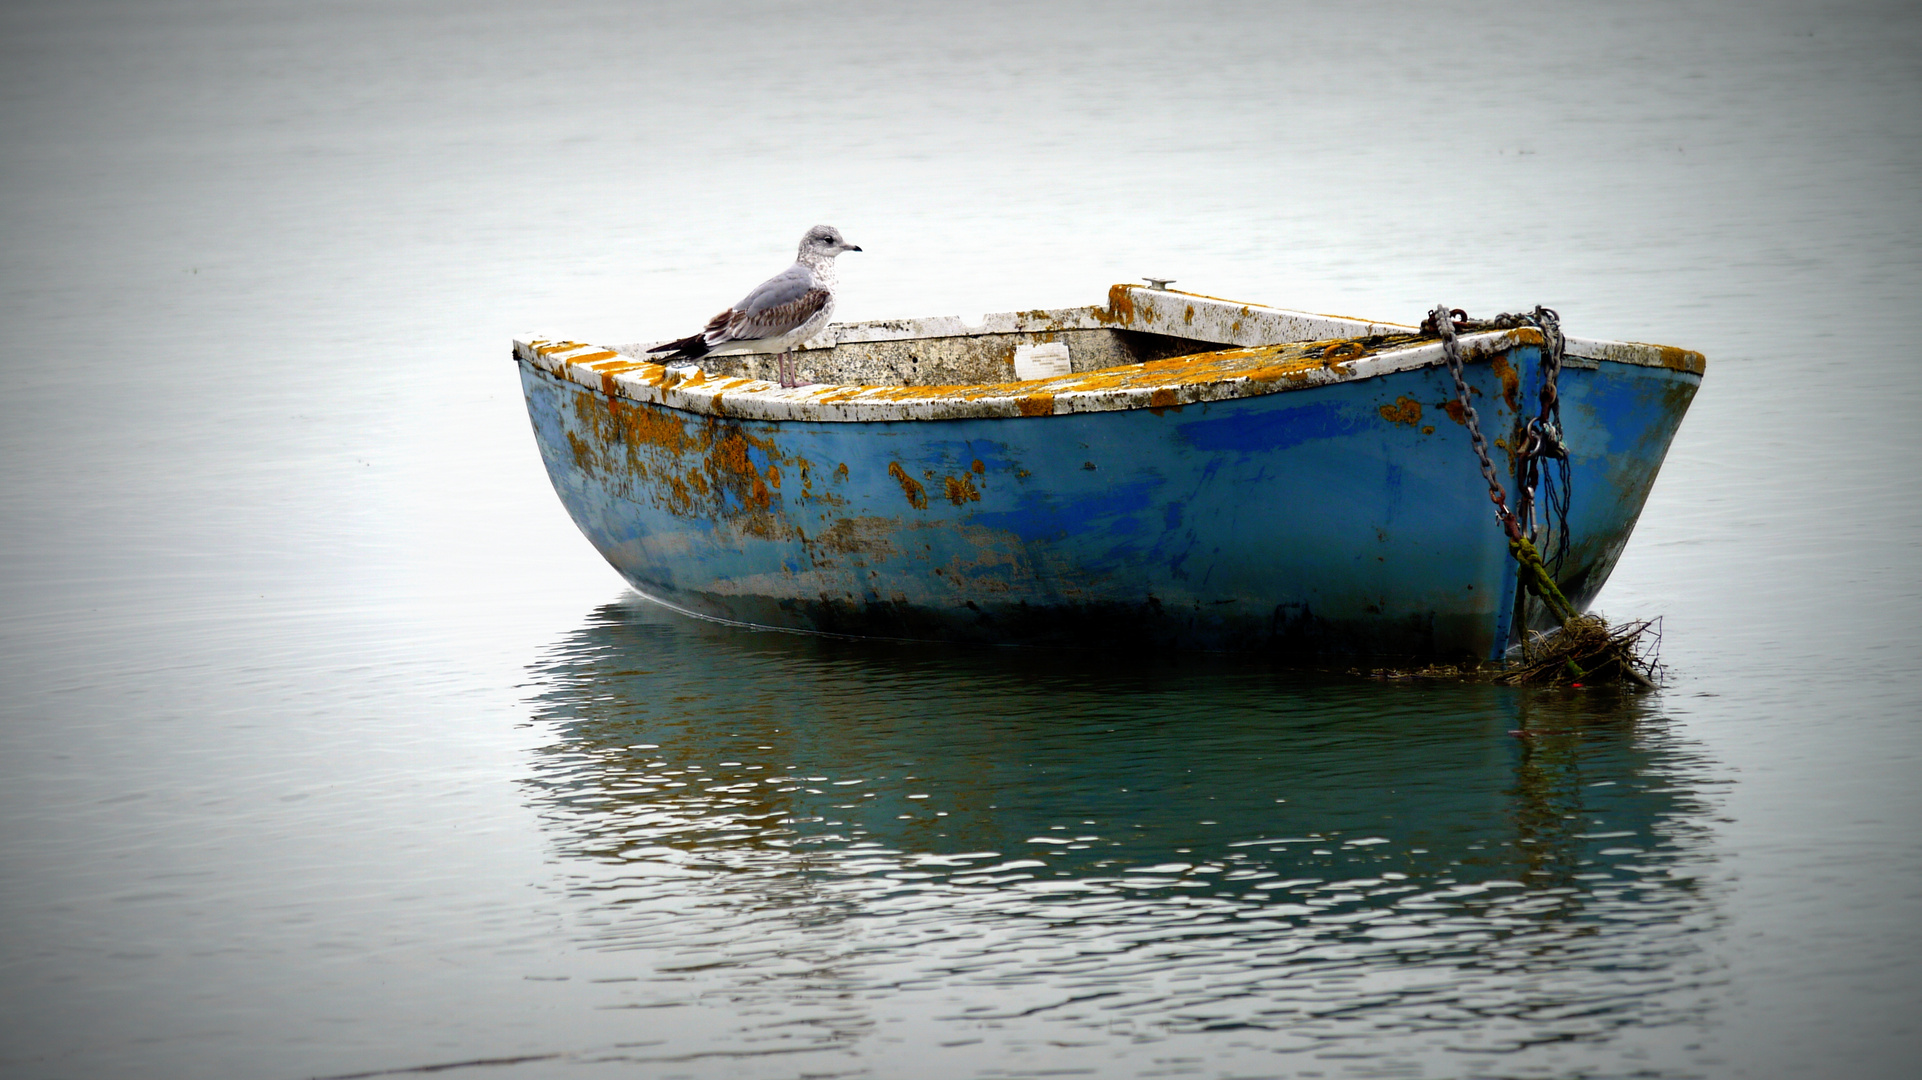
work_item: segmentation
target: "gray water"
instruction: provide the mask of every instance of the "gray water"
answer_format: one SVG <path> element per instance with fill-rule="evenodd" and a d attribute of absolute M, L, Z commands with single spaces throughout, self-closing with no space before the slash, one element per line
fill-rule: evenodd
<path fill-rule="evenodd" d="M 0 7 L 0 364 L 0 1071 L 10 1077 L 279 1078 L 368 1075 L 792 1077 L 1234 1076 L 1906 1076 L 1922 1050 L 1922 824 L 1916 312 L 1922 309 L 1922 13 L 1909 4 L 790 5 L 75 2 Z M 679 336 L 789 259 L 796 236 L 819 220 L 847 233 L 842 318 L 960 314 L 1098 302 L 1110 283 L 1155 274 L 1213 295 L 1407 322 L 1440 301 L 1481 314 L 1549 303 L 1576 335 L 1660 341 L 1706 352 L 1709 374 L 1600 609 L 1663 619 L 1667 688 L 1641 697 L 1375 683 L 1220 657 L 1127 658 L 824 640 L 698 625 L 635 599 L 567 522 L 536 457 L 506 343 L 529 333 L 618 342 Z"/>

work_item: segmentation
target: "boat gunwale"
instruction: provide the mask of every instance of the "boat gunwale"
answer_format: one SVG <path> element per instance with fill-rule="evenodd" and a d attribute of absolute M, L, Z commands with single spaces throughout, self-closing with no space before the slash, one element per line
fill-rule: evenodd
<path fill-rule="evenodd" d="M 1182 304 L 1190 326 L 1196 311 L 1234 321 L 1214 331 L 1219 336 L 1244 333 L 1242 323 L 1262 320 L 1271 332 L 1278 319 L 1305 327 L 1357 330 L 1355 335 L 1248 345 L 1229 344 L 1220 349 L 1039 379 L 958 386 L 819 384 L 785 389 L 768 380 L 679 372 L 619 350 L 577 342 L 540 339 L 514 342 L 514 357 L 529 367 L 608 395 L 700 415 L 752 420 L 849 422 L 1036 417 L 1141 409 L 1161 409 L 1360 381 L 1445 363 L 1439 340 L 1410 341 L 1416 328 L 1246 305 L 1188 293 L 1122 285 L 1111 288 L 1109 306 L 996 314 L 974 325 L 953 317 L 846 324 L 817 340 L 830 344 L 1089 329 L 1135 329 L 1158 334 L 1157 325 L 1172 322 L 1171 303 Z M 1648 344 L 1569 337 L 1565 348 L 1570 366 L 1592 367 L 1603 361 L 1702 374 L 1706 360 L 1694 351 Z M 1463 358 L 1473 362 L 1543 342 L 1539 331 L 1530 327 L 1462 334 Z"/>

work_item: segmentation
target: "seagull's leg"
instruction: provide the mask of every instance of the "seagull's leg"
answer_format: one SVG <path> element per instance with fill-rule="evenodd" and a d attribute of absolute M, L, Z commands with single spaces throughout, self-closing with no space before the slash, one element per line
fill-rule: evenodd
<path fill-rule="evenodd" d="M 792 349 L 780 353 L 777 363 L 779 374 L 779 383 L 784 388 L 794 388 L 809 384 L 800 381 L 798 371 L 792 360 Z"/>

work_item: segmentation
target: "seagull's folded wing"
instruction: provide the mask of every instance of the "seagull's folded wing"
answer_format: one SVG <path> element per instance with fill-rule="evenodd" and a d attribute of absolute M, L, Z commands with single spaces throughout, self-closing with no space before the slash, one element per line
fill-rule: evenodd
<path fill-rule="evenodd" d="M 707 342 L 712 348 L 728 342 L 765 340 L 780 337 L 793 331 L 828 307 L 832 298 L 827 290 L 815 287 L 812 275 L 805 266 L 797 264 L 759 286 L 736 306 L 715 319 L 707 329 Z"/>
<path fill-rule="evenodd" d="M 832 299 L 828 291 L 821 289 L 809 289 L 788 302 L 751 312 L 736 310 L 726 326 L 725 337 L 733 341 L 762 340 L 780 337 L 797 329 L 826 308 Z"/>

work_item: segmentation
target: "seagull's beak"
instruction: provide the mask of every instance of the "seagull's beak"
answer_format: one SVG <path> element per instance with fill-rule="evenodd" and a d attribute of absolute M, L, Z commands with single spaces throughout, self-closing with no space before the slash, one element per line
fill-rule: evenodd
<path fill-rule="evenodd" d="M 850 251 L 862 251 L 863 249 L 857 245 L 847 245 L 845 250 Z"/>

